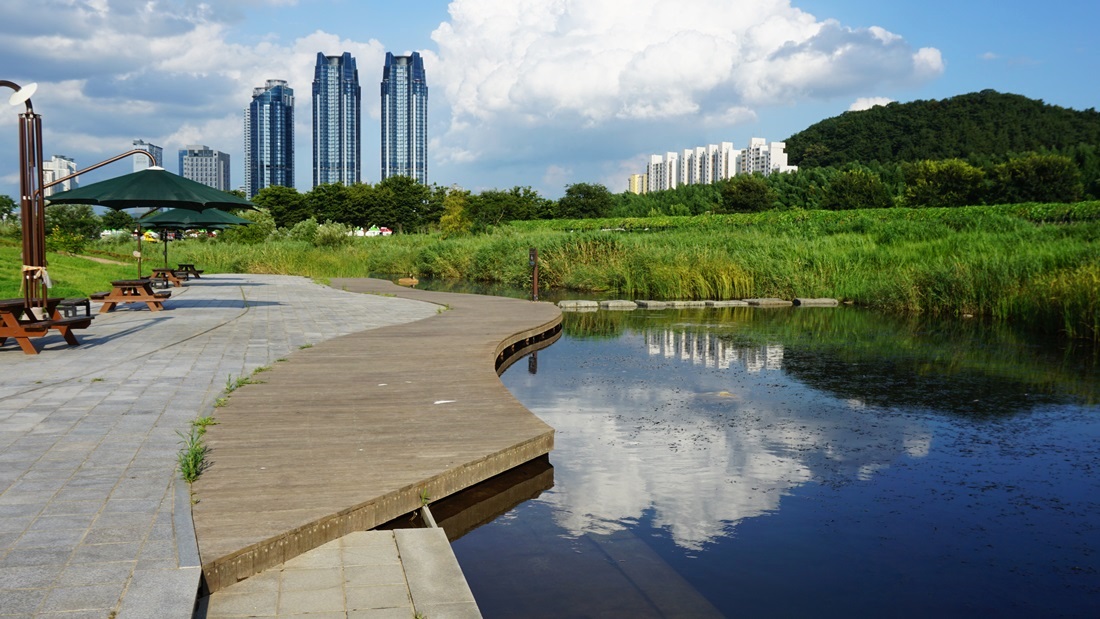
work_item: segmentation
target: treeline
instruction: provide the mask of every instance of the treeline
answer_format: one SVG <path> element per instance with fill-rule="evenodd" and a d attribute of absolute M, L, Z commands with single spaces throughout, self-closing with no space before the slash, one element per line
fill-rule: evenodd
<path fill-rule="evenodd" d="M 530 187 L 472 192 L 458 187 L 424 186 L 404 177 L 390 178 L 376 184 L 322 185 L 305 194 L 286 187 L 266 187 L 252 201 L 269 212 L 278 228 L 290 228 L 304 220 L 329 221 L 353 227 L 387 226 L 397 231 L 411 232 L 440 229 L 445 233 L 476 233 L 511 221 L 616 217 L 652 217 L 764 211 L 775 209 L 842 209 L 904 207 L 941 207 L 1038 202 L 1069 203 L 1100 196 L 1100 152 L 1082 146 L 1074 159 L 1062 154 L 1034 153 L 998 159 L 992 158 L 929 160 L 907 163 L 815 167 L 784 174 L 740 176 L 708 185 L 687 185 L 670 190 L 639 195 L 630 193 L 614 194 L 601 184 L 580 183 L 568 186 L 561 200 L 549 200 Z"/>
<path fill-rule="evenodd" d="M 841 210 L 858 208 L 919 207 L 942 207 L 1033 202 L 1072 202 L 1100 197 L 1100 152 L 1082 147 L 1077 160 L 1061 154 L 1033 153 L 1001 159 L 990 158 L 927 160 L 909 163 L 830 166 L 802 169 L 796 172 L 763 176 L 739 176 L 710 185 L 688 185 L 671 190 L 640 195 L 620 194 L 608 216 L 629 217 L 745 212 L 792 208 Z"/>
<path fill-rule="evenodd" d="M 785 146 L 791 163 L 800 167 L 841 166 L 854 162 L 881 164 L 984 156 L 1005 157 L 1013 153 L 1052 151 L 1069 155 L 1082 144 L 1095 146 L 1100 143 L 1100 113 L 1093 109 L 1079 111 L 1046 104 L 1042 101 L 1014 94 L 1002 94 L 992 89 L 939 100 L 920 100 L 907 103 L 892 103 L 823 120 L 788 138 Z"/>

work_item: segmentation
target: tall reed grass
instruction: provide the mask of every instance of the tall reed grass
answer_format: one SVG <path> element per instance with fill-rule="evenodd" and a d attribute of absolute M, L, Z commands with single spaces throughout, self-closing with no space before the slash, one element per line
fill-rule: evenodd
<path fill-rule="evenodd" d="M 628 298 L 675 299 L 727 299 L 753 297 L 829 297 L 900 313 L 976 315 L 1033 326 L 1073 337 L 1100 341 L 1100 260 L 1096 245 L 1100 235 L 1100 201 L 1078 205 L 1020 205 L 950 209 L 887 209 L 844 211 L 776 211 L 739 216 L 660 217 L 651 228 L 639 219 L 619 230 L 561 228 L 561 222 L 517 224 L 474 236 L 444 238 L 439 234 L 401 235 L 385 238 L 356 238 L 345 247 L 321 248 L 302 242 L 284 240 L 255 245 L 189 240 L 170 244 L 170 262 L 194 262 L 211 272 L 244 272 L 301 275 L 314 278 L 361 277 L 381 273 L 498 283 L 529 288 L 528 248 L 538 248 L 541 287 L 586 291 L 610 291 Z M 654 230 L 674 218 L 684 224 Z M 126 256 L 131 246 L 118 246 L 116 256 Z"/>

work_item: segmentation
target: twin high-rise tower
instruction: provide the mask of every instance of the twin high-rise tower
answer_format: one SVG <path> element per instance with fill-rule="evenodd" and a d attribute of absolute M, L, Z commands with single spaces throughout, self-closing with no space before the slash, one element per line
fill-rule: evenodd
<path fill-rule="evenodd" d="M 410 56 L 396 56 L 387 52 L 381 85 L 381 180 L 393 176 L 407 176 L 427 185 L 427 106 L 428 90 L 422 58 L 415 52 Z"/>
<path fill-rule="evenodd" d="M 245 142 L 245 185 L 246 197 L 250 199 L 264 187 L 275 186 L 294 187 L 294 93 L 285 80 L 267 80 L 265 86 L 254 89 L 252 102 L 245 111 L 244 136 Z"/>
<path fill-rule="evenodd" d="M 360 182 L 360 162 L 361 158 L 360 125 L 361 92 L 355 59 L 347 51 L 339 56 L 327 56 L 318 52 L 312 89 L 313 121 L 313 185 L 336 183 L 349 185 Z"/>
<path fill-rule="evenodd" d="M 312 89 L 313 185 L 340 183 L 347 185 L 360 182 L 361 156 L 361 93 L 356 62 L 349 52 L 338 56 L 328 56 L 318 52 Z M 427 185 L 427 88 L 423 62 L 418 52 L 403 57 L 387 53 L 381 85 L 381 179 L 397 176 L 407 176 Z M 294 187 L 294 91 L 282 80 L 268 80 L 265 86 L 254 89 L 252 102 L 245 112 L 245 188 L 249 199 L 265 187 L 275 185 Z"/>

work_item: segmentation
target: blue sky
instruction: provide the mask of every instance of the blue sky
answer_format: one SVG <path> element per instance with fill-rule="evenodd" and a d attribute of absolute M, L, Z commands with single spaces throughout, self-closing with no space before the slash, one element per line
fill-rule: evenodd
<path fill-rule="evenodd" d="M 1092 42 L 1100 17 L 1100 3 L 1083 0 L 1016 1 L 942 0 L 883 2 L 879 0 L 427 0 L 411 3 L 340 0 L 219 0 L 215 3 L 145 0 L 8 0 L 0 5 L 0 79 L 40 85 L 32 103 L 43 118 L 45 155 L 69 155 L 82 168 L 127 150 L 139 138 L 165 147 L 168 170 L 177 171 L 175 151 L 189 144 L 204 144 L 231 154 L 233 186 L 243 185 L 243 112 L 254 88 L 268 79 L 287 79 L 296 94 L 296 186 L 301 192 L 311 189 L 310 90 L 315 54 L 351 52 L 357 59 L 363 95 L 362 180 L 373 184 L 379 180 L 378 86 L 385 52 L 424 54 L 429 89 L 429 182 L 476 190 L 530 185 L 549 197 L 559 197 L 568 183 L 597 182 L 624 191 L 628 174 L 643 171 L 648 155 L 725 141 L 743 148 L 752 136 L 779 141 L 822 119 L 877 102 L 937 99 L 987 89 L 1016 93 L 1075 109 L 1097 107 L 1100 48 Z M 16 108 L 0 115 L 0 194 L 17 195 Z M 88 174 L 83 183 L 128 172 L 132 165 L 125 161 Z"/>

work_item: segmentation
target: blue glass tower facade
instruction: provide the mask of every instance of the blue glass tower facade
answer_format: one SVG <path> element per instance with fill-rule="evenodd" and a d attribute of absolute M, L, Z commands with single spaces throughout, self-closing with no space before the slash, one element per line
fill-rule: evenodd
<path fill-rule="evenodd" d="M 385 179 L 391 176 L 408 176 L 427 186 L 427 112 L 428 92 L 423 61 L 419 54 L 414 52 L 411 56 L 396 56 L 387 52 L 381 85 L 381 178 Z"/>
<path fill-rule="evenodd" d="M 340 56 L 327 56 L 318 52 L 314 80 L 312 85 L 313 129 L 313 185 L 337 183 L 348 185 L 360 182 L 360 119 L 361 95 L 355 59 L 346 51 Z"/>
<path fill-rule="evenodd" d="M 267 80 L 265 86 L 254 89 L 251 103 L 245 111 L 244 123 L 245 183 L 246 197 L 250 199 L 262 189 L 269 186 L 294 187 L 294 91 L 282 80 Z"/>

